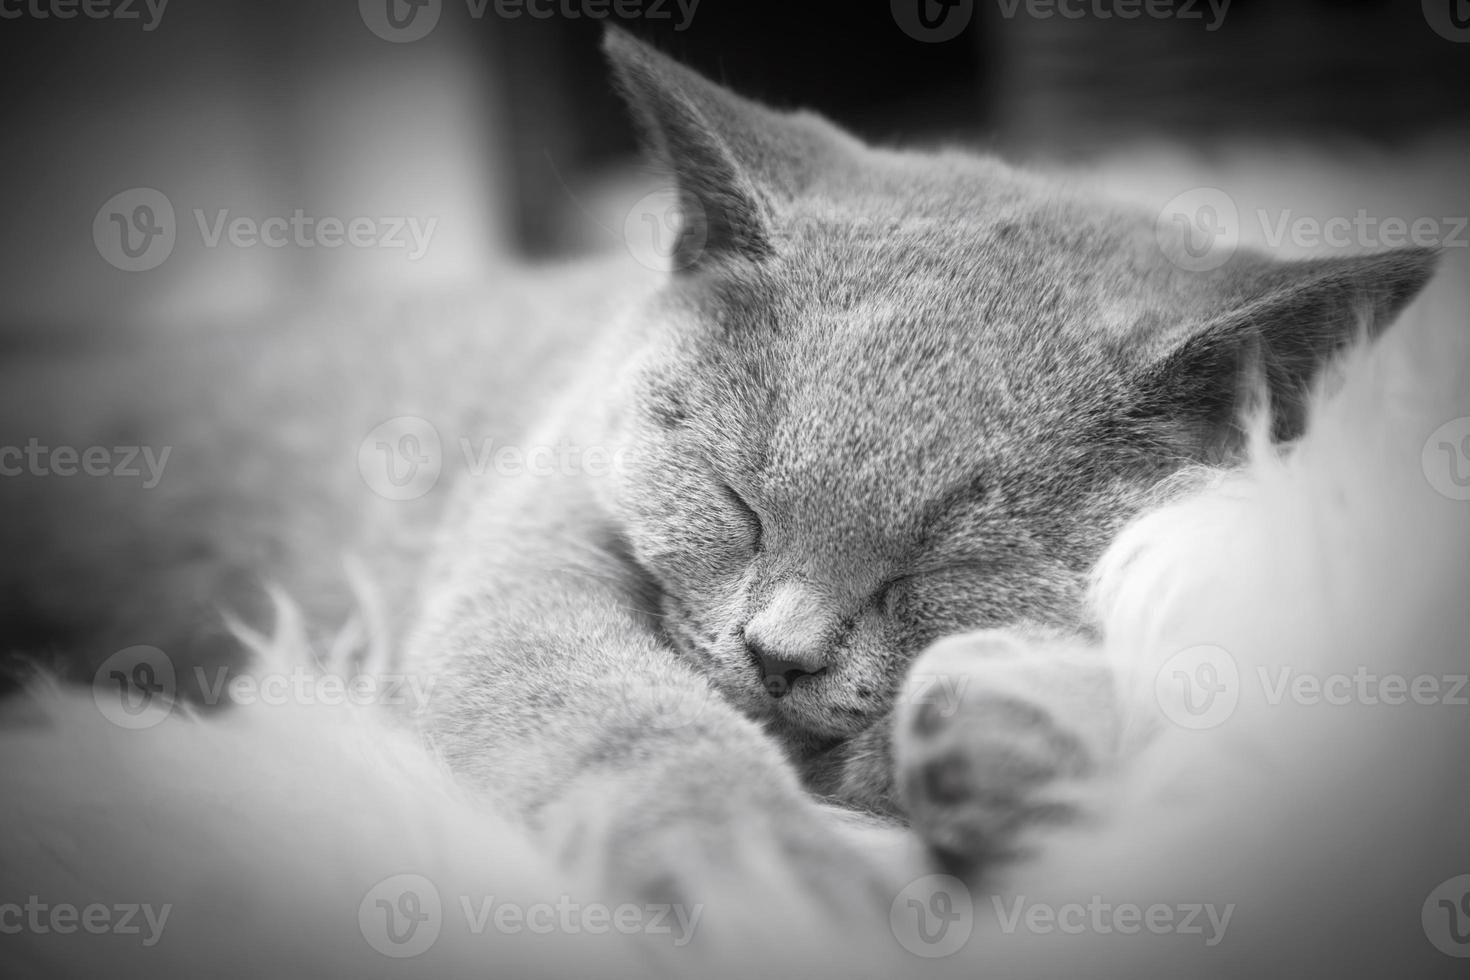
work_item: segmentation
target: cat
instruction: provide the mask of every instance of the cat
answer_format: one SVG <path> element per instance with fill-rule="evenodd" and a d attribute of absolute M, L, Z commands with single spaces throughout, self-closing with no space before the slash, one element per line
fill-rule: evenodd
<path fill-rule="evenodd" d="M 1243 251 L 1214 272 L 1189 272 L 1147 214 L 1080 196 L 985 156 L 873 149 L 812 114 L 777 112 L 744 100 L 614 29 L 604 47 L 656 161 L 671 174 L 688 220 L 667 278 L 632 276 L 627 261 L 509 275 L 482 294 L 378 306 L 366 301 L 255 333 L 166 338 L 129 353 L 13 367 L 3 391 L 5 443 L 173 445 L 157 487 L 19 477 L 0 481 L 6 511 L 35 517 L 6 525 L 5 626 L 10 647 L 80 649 L 79 678 L 113 649 L 151 642 L 185 665 L 231 662 L 239 641 L 217 621 L 221 606 L 252 622 L 265 617 L 261 580 L 276 582 L 316 622 L 333 623 L 349 603 L 337 558 L 359 553 L 380 581 L 385 618 L 410 623 L 409 668 L 434 682 L 418 721 L 458 776 L 537 828 L 554 847 L 608 855 L 608 878 L 634 892 L 689 888 L 691 873 L 735 866 L 728 841 L 759 839 L 835 904 L 893 894 L 838 808 L 908 825 L 947 865 L 973 873 L 1025 849 L 1027 831 L 1075 815 L 1070 789 L 1113 763 L 1118 729 L 1084 598 L 1091 566 L 1116 533 L 1190 466 L 1232 461 L 1252 376 L 1267 382 L 1278 440 L 1301 432 L 1304 397 L 1334 353 L 1358 335 L 1383 331 L 1433 272 L 1434 254 L 1423 249 L 1288 264 Z M 387 416 L 432 417 L 445 435 L 512 432 L 514 445 L 596 447 L 617 464 L 530 477 L 446 479 L 417 501 L 384 501 L 364 488 L 357 454 L 362 438 Z"/>
<path fill-rule="evenodd" d="M 719 866 L 725 841 L 759 826 L 772 851 L 840 902 L 866 859 L 827 822 L 815 798 L 908 822 L 948 865 L 972 870 L 1019 852 L 1027 829 L 1075 816 L 1067 788 L 1110 764 L 1118 739 L 1109 672 L 1096 653 L 1084 598 L 1090 568 L 1113 536 L 1184 469 L 1234 459 L 1255 378 L 1269 397 L 1275 438 L 1286 444 L 1302 431 L 1304 399 L 1333 355 L 1363 332 L 1383 331 L 1432 274 L 1436 255 L 1423 249 L 1288 263 L 1243 251 L 1216 271 L 1191 273 L 1148 215 L 1078 197 L 995 160 L 959 152 L 928 154 L 870 148 L 812 113 L 781 113 L 740 98 L 614 28 L 604 49 L 656 163 L 672 175 L 685 225 L 666 284 L 631 301 L 589 348 L 584 368 L 532 441 L 616 447 L 625 462 L 604 480 L 568 475 L 541 483 L 476 487 L 448 522 L 427 608 L 410 645 L 411 660 L 440 681 L 421 723 L 454 770 L 560 841 L 576 841 L 598 823 L 614 834 L 613 881 L 663 889 L 687 867 Z"/>

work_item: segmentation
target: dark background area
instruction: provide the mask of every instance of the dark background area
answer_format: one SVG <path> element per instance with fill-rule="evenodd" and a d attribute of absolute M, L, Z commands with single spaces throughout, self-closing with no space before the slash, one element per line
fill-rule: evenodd
<path fill-rule="evenodd" d="M 494 3 L 476 20 L 465 0 L 445 0 L 437 28 L 423 40 L 392 45 L 369 32 L 354 0 L 172 0 L 151 32 L 138 21 L 34 16 L 52 0 L 7 0 L 0 24 L 0 122 L 6 142 L 0 204 L 0 339 L 41 343 L 85 331 L 100 318 L 164 320 L 185 310 L 247 313 L 286 293 L 363 281 L 463 279 L 501 255 L 556 256 L 597 246 L 578 213 L 608 173 L 634 165 L 633 134 L 597 54 L 601 19 L 496 17 Z M 1426 134 L 1464 127 L 1470 109 L 1470 28 L 1449 36 L 1430 22 L 1470 24 L 1470 1 L 1458 0 L 1234 0 L 1216 29 L 1206 0 L 1180 0 L 1168 6 L 1189 16 L 1120 19 L 1116 0 L 1062 0 L 1083 17 L 1035 16 L 1036 7 L 999 0 L 959 0 L 965 28 L 943 43 L 920 42 L 900 28 L 895 8 L 937 0 L 796 3 L 771 0 L 702 0 L 686 30 L 670 1 L 667 16 L 612 19 L 711 76 L 775 105 L 814 107 L 869 138 L 884 142 L 964 141 L 1021 157 L 1074 158 L 1154 136 L 1205 149 L 1222 141 L 1355 140 L 1393 149 Z M 109 195 L 134 186 L 155 187 L 181 202 L 271 214 L 300 205 L 325 213 L 399 210 L 442 217 L 433 260 L 409 270 L 360 256 L 180 254 L 155 273 L 130 276 L 99 263 L 88 233 L 92 216 Z"/>

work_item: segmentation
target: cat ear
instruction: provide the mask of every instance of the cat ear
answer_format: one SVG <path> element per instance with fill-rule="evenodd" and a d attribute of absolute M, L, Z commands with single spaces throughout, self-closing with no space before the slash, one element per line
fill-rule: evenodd
<path fill-rule="evenodd" d="M 850 140 L 824 121 L 809 114 L 780 114 L 736 95 L 665 56 L 615 26 L 607 29 L 603 44 L 619 87 L 640 124 L 646 149 L 656 162 L 673 173 L 685 222 L 680 249 L 675 254 L 675 268 L 685 269 L 702 259 L 736 255 L 757 260 L 770 253 L 773 207 L 799 193 L 842 141 Z"/>
<path fill-rule="evenodd" d="M 1376 336 L 1389 326 L 1432 276 L 1439 253 L 1431 249 L 1404 249 L 1357 257 L 1281 262 L 1243 253 L 1221 270 L 1212 283 L 1211 306 L 1225 311 L 1176 333 L 1157 347 L 1146 362 L 1137 408 L 1142 415 L 1181 425 L 1208 450 L 1240 441 L 1240 413 L 1264 384 L 1271 408 L 1273 436 L 1280 441 L 1298 437 L 1305 426 L 1309 393 L 1323 367 L 1352 340 Z"/>

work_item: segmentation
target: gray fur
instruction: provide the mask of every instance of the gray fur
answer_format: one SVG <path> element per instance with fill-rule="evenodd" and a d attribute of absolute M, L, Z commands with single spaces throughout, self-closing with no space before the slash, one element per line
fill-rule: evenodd
<path fill-rule="evenodd" d="M 0 481 L 8 511 L 28 516 L 8 524 L 4 624 L 10 649 L 75 650 L 79 675 L 125 645 L 157 644 L 184 666 L 231 660 L 234 638 L 216 626 L 221 607 L 256 621 L 262 581 L 281 584 L 316 626 L 341 624 L 349 595 L 337 570 L 343 552 L 357 553 L 384 587 L 384 620 L 414 619 L 409 661 L 435 681 L 423 728 L 465 784 L 499 798 L 561 851 L 587 846 L 587 817 L 617 835 L 606 872 L 626 887 L 662 893 L 725 863 L 728 840 L 762 838 L 833 904 L 870 900 L 853 876 L 880 877 L 812 796 L 909 819 L 931 844 L 974 857 L 1006 852 L 1019 815 L 1064 811 L 1048 770 L 1070 779 L 1106 766 L 1111 731 L 1107 677 L 1090 658 L 1082 587 L 1102 548 L 1181 466 L 1229 459 L 1251 372 L 1268 382 L 1279 437 L 1301 431 L 1301 394 L 1343 343 L 1384 328 L 1430 274 L 1432 254 L 1414 251 L 1289 265 L 1246 253 L 1207 275 L 1177 269 L 1154 240 L 1152 216 L 1077 197 L 989 158 L 873 150 L 811 114 L 782 114 L 740 99 L 614 31 L 607 50 L 659 162 L 674 177 L 693 219 L 679 273 L 663 283 L 632 282 L 625 266 L 516 273 L 487 293 L 386 309 L 366 301 L 206 340 L 159 335 L 131 356 L 37 358 L 12 368 L 3 387 L 5 443 L 172 445 L 168 476 L 155 488 L 22 477 Z M 406 504 L 372 496 L 354 465 L 362 437 L 386 418 L 407 413 L 433 420 L 453 454 L 456 437 L 628 449 L 631 464 L 614 477 L 467 478 Z M 827 669 L 773 700 L 743 640 L 748 632 L 783 657 Z M 950 714 L 935 719 L 901 691 L 940 677 L 966 682 Z M 418 596 L 408 584 L 432 552 Z"/>
<path fill-rule="evenodd" d="M 895 791 L 892 739 L 903 749 L 908 732 L 892 730 L 891 709 L 910 662 L 941 637 L 993 628 L 1087 634 L 1082 595 L 1090 565 L 1169 473 L 1230 452 L 1247 368 L 1262 368 L 1278 406 L 1293 405 L 1320 365 L 1355 333 L 1359 307 L 1380 330 L 1430 274 L 1432 254 L 1413 252 L 1328 263 L 1278 264 L 1249 254 L 1208 275 L 1178 269 L 1159 246 L 1149 217 L 1072 196 L 989 158 L 870 150 L 810 114 L 783 115 L 739 99 L 614 30 L 607 51 L 659 162 L 673 174 L 695 227 L 669 285 L 631 308 L 551 426 L 631 448 L 632 466 L 612 481 L 565 481 L 555 495 L 480 500 L 472 536 L 455 542 L 454 600 L 430 617 L 417 648 L 452 682 L 427 719 L 455 766 L 546 819 L 571 799 L 628 813 L 629 850 L 643 858 L 670 832 L 716 842 L 730 821 L 775 820 L 779 854 L 801 859 L 820 836 L 781 755 L 814 791 L 882 812 L 924 811 L 919 824 L 952 846 L 962 820 Z M 781 699 L 770 697 L 748 647 L 749 634 L 824 673 L 797 679 Z M 1075 641 L 1048 664 L 1058 684 L 1028 683 L 1027 692 L 1088 690 L 1105 702 L 1107 683 L 1080 679 Z M 1041 704 L 1029 716 L 1060 726 L 1042 745 L 1104 745 L 1107 721 L 1058 719 Z M 671 737 L 652 714 L 660 696 L 711 700 L 697 721 Z M 620 676 L 638 692 L 608 708 L 595 678 Z M 962 710 L 984 711 L 988 692 L 976 690 Z M 1092 733 L 1080 742 L 1063 724 Z"/>

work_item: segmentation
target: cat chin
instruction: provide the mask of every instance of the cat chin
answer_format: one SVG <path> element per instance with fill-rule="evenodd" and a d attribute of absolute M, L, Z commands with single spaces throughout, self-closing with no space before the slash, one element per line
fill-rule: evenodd
<path fill-rule="evenodd" d="M 765 727 L 771 735 L 791 746 L 823 744 L 849 737 L 867 728 L 873 717 L 840 710 L 830 703 L 830 693 L 810 682 L 804 682 L 779 699 L 770 695 L 743 657 L 725 658 L 702 648 L 693 647 L 687 637 L 673 637 L 676 647 L 692 662 L 698 664 L 720 696 L 743 714 Z"/>
<path fill-rule="evenodd" d="M 803 682 L 779 699 L 772 698 L 760 684 L 742 685 L 739 699 L 730 698 L 744 712 L 764 725 L 771 734 L 790 746 L 796 747 L 826 743 L 851 737 L 868 728 L 875 716 L 845 711 L 832 703 L 832 691 L 827 687 L 839 678 L 827 678 L 817 684 Z"/>
<path fill-rule="evenodd" d="M 870 727 L 874 719 L 868 718 L 860 720 L 850 716 L 834 718 L 831 712 L 819 710 L 821 715 L 798 717 L 779 711 L 769 718 L 759 719 L 768 733 L 785 747 L 792 759 L 800 764 L 809 757 L 821 754 L 853 738 Z"/>

